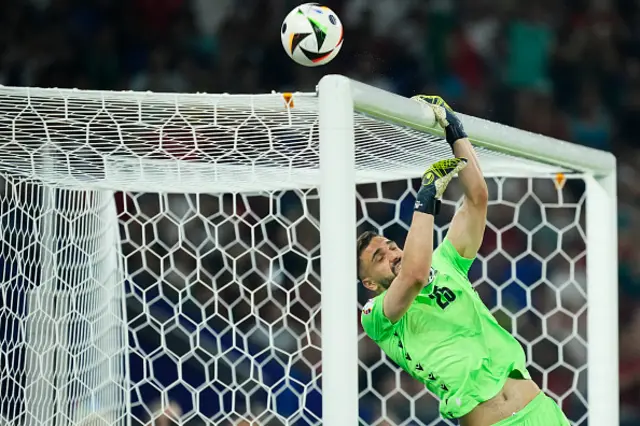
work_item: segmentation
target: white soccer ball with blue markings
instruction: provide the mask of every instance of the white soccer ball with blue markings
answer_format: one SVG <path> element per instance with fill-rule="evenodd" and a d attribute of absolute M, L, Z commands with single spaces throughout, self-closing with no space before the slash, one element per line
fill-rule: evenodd
<path fill-rule="evenodd" d="M 311 67 L 327 64 L 337 56 L 343 44 L 343 26 L 337 15 L 329 8 L 316 3 L 307 3 L 296 7 L 286 16 L 281 28 L 281 38 L 284 49 L 291 58 L 300 65 Z"/>

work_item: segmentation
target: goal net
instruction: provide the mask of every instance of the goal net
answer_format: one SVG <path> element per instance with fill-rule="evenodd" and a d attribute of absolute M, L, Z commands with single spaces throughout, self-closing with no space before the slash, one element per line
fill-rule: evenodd
<path fill-rule="evenodd" d="M 0 87 L 0 423 L 16 425 L 141 425 L 167 418 L 181 425 L 313 425 L 322 424 L 431 425 L 455 424 L 438 417 L 436 398 L 386 358 L 359 328 L 359 308 L 369 295 L 355 283 L 355 232 L 371 228 L 402 243 L 408 229 L 419 176 L 428 164 L 451 154 L 427 111 L 411 101 L 336 75 L 322 80 L 317 93 L 246 95 L 164 94 Z M 615 227 L 615 162 L 606 154 L 462 116 L 476 147 L 490 190 L 488 225 L 483 246 L 469 276 L 482 298 L 499 320 L 524 346 L 533 378 L 564 407 L 574 424 L 617 424 L 617 339 Z M 446 234 L 447 224 L 461 198 L 461 188 L 453 182 L 436 223 L 438 242 Z"/>

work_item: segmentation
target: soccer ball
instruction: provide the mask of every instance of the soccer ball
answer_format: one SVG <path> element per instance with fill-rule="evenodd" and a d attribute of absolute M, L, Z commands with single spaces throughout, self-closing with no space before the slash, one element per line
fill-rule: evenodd
<path fill-rule="evenodd" d="M 281 40 L 286 53 L 296 62 L 304 66 L 311 67 L 327 64 L 336 57 L 342 47 L 343 39 L 343 27 L 337 15 L 330 8 L 314 3 L 307 3 L 296 7 L 285 17 L 281 30 Z"/>

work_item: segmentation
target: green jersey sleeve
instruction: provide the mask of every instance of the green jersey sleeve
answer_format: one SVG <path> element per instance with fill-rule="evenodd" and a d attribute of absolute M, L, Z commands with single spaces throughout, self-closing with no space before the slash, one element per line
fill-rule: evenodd
<path fill-rule="evenodd" d="M 378 342 L 387 338 L 393 333 L 395 326 L 384 314 L 383 309 L 383 304 L 385 292 L 368 301 L 364 306 L 361 315 L 361 323 L 366 334 L 374 341 Z"/>
<path fill-rule="evenodd" d="M 460 255 L 457 250 L 454 246 L 449 239 L 445 238 L 439 246 L 437 250 L 442 258 L 448 261 L 457 271 L 466 276 L 475 259 L 476 258 L 466 258 Z"/>

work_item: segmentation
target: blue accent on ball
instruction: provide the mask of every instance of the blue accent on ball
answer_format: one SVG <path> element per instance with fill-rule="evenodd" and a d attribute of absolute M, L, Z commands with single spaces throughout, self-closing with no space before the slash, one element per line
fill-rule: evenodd
<path fill-rule="evenodd" d="M 337 20 L 335 16 L 333 15 L 329 15 L 329 21 L 334 25 L 338 24 L 337 23 Z"/>

